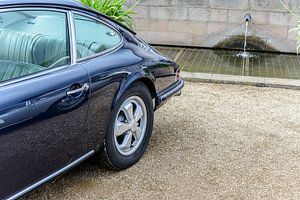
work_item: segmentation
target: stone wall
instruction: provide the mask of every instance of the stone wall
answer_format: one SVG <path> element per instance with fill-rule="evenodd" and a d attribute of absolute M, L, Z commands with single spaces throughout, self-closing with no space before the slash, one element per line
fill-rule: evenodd
<path fill-rule="evenodd" d="M 267 44 L 283 52 L 295 52 L 296 47 L 295 32 L 288 31 L 296 25 L 297 19 L 286 10 L 281 4 L 279 0 L 143 0 L 135 10 L 139 15 L 134 16 L 135 20 L 135 29 L 137 33 L 147 41 L 154 44 L 180 45 L 184 46 L 213 47 L 221 41 L 227 40 L 233 36 L 244 34 L 245 24 L 242 17 L 247 13 L 252 14 L 252 21 L 250 27 L 250 34 L 261 38 Z M 300 0 L 283 0 L 290 6 L 293 11 L 299 12 Z M 130 0 L 129 5 L 136 1 Z"/>

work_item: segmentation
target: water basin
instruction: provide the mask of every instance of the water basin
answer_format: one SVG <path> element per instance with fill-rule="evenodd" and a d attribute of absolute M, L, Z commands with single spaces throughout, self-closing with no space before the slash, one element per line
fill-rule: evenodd
<path fill-rule="evenodd" d="M 171 58 L 176 60 L 181 67 L 183 71 L 192 72 L 233 75 L 276 78 L 291 79 L 300 79 L 300 60 L 299 56 L 291 54 L 268 53 L 264 52 L 246 52 L 250 54 L 245 57 L 240 55 L 244 53 L 243 51 L 225 50 L 206 49 L 196 48 L 183 48 L 177 47 L 155 46 L 156 49 Z"/>

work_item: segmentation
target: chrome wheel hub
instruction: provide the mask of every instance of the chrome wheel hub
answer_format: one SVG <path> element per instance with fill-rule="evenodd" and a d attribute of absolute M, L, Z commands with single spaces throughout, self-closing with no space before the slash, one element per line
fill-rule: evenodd
<path fill-rule="evenodd" d="M 135 152 L 141 144 L 143 140 L 146 131 L 147 123 L 147 112 L 145 104 L 141 98 L 137 96 L 134 96 L 127 99 L 121 106 L 119 110 L 115 120 L 114 131 L 114 137 L 117 150 L 123 155 L 129 155 Z"/>

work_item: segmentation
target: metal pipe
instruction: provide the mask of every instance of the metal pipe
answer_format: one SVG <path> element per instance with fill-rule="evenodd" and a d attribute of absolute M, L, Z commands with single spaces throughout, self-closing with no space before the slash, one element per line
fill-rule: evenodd
<path fill-rule="evenodd" d="M 248 13 L 244 16 L 244 20 L 247 22 L 250 22 L 252 19 L 252 17 L 250 13 Z"/>

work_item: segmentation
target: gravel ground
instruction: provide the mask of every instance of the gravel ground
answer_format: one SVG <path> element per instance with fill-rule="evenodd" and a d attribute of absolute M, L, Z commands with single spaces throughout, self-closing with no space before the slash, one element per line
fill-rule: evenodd
<path fill-rule="evenodd" d="M 145 155 L 140 162 L 128 170 L 120 172 L 113 172 L 98 168 L 91 162 L 86 162 L 66 175 L 30 194 L 26 199 L 93 199 L 194 199 L 300 199 L 300 91 L 246 86 L 194 83 L 187 83 L 181 97 L 175 97 L 156 113 L 154 132 L 150 145 Z"/>

